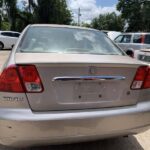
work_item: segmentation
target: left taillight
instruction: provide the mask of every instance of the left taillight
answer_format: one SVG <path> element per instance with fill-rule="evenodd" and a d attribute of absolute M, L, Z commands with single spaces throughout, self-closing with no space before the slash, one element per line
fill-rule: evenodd
<path fill-rule="evenodd" d="M 5 69 L 4 70 L 0 76 L 0 91 L 3 92 L 9 92 L 24 93 L 22 92 L 31 93 L 38 93 L 43 91 L 43 86 L 40 77 L 36 68 L 34 65 L 23 65 L 15 66 L 17 65 L 12 65 Z"/>
<path fill-rule="evenodd" d="M 22 86 L 20 78 L 18 73 L 17 69 L 18 68 L 14 65 L 10 66 L 8 68 L 4 69 L 0 76 L 0 91 L 3 92 L 16 92 L 20 93 L 24 92 L 23 86 Z"/>
<path fill-rule="evenodd" d="M 26 90 L 26 92 L 31 93 L 35 93 L 42 92 L 43 90 L 43 86 L 38 72 L 35 66 L 33 65 L 23 65 L 21 66 L 22 65 L 18 66 L 18 68 L 23 84 Z"/>

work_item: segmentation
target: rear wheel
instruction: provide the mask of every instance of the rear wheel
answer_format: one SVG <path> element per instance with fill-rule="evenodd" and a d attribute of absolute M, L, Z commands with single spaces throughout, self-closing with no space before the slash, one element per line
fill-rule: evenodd
<path fill-rule="evenodd" d="M 4 45 L 1 41 L 0 43 L 0 49 L 1 51 L 4 47 Z"/>

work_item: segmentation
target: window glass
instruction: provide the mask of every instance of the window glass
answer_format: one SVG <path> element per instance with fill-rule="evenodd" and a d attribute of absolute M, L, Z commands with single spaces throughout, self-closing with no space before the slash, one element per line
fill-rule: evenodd
<path fill-rule="evenodd" d="M 46 27 L 30 27 L 25 35 L 21 44 L 19 48 L 21 52 L 35 52 L 62 53 L 73 53 L 92 54 L 111 55 L 123 55 L 124 53 L 114 45 L 112 41 L 103 33 L 98 31 L 81 29 L 62 28 Z"/>
<path fill-rule="evenodd" d="M 117 37 L 114 41 L 117 43 L 121 43 L 123 36 L 124 35 L 121 35 Z"/>
<path fill-rule="evenodd" d="M 18 33 L 13 33 L 13 37 L 19 37 L 21 35 Z"/>
<path fill-rule="evenodd" d="M 142 36 L 144 35 L 138 34 L 137 35 L 135 34 L 133 38 L 133 43 L 142 43 Z"/>
<path fill-rule="evenodd" d="M 2 32 L 1 35 L 6 36 L 12 36 L 12 33 L 10 32 Z"/>
<path fill-rule="evenodd" d="M 145 35 L 145 39 L 144 43 L 146 44 L 150 44 L 150 34 L 146 34 L 148 35 Z"/>
<path fill-rule="evenodd" d="M 124 35 L 121 41 L 121 43 L 130 43 L 131 41 L 131 35 Z"/>

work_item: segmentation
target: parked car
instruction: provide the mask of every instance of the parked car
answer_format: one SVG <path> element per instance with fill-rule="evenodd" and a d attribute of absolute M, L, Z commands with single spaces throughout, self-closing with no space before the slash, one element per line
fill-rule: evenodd
<path fill-rule="evenodd" d="M 146 65 L 129 57 L 111 41 L 108 37 L 98 30 L 72 26 L 50 25 L 29 25 L 23 32 L 13 50 L 9 59 L 6 63 L 0 77 L 0 144 L 18 147 L 23 147 L 37 145 L 75 142 L 102 139 L 117 136 L 133 134 L 141 132 L 149 128 L 150 124 L 150 68 Z"/>
<path fill-rule="evenodd" d="M 150 49 L 140 49 L 142 50 L 138 50 L 134 51 L 134 58 L 135 58 L 139 60 L 147 63 L 150 64 Z"/>
<path fill-rule="evenodd" d="M 14 46 L 17 41 L 19 36 L 20 36 L 20 33 L 11 31 L 0 31 L 0 50 L 3 49 L 10 49 Z"/>
<path fill-rule="evenodd" d="M 113 40 L 122 33 L 117 31 L 112 31 L 102 30 L 102 32 L 106 34 L 111 40 Z"/>
<path fill-rule="evenodd" d="M 150 33 L 124 33 L 122 34 L 115 38 L 117 39 L 113 40 L 117 43 L 117 45 L 125 51 L 131 51 L 145 49 L 150 49 Z"/>

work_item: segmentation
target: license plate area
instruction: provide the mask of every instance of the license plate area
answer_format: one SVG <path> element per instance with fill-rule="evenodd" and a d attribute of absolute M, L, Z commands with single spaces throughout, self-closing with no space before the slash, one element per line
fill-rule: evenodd
<path fill-rule="evenodd" d="M 106 81 L 100 82 L 87 81 L 79 82 L 78 81 L 74 82 L 69 81 L 67 82 L 60 82 L 62 81 L 55 83 L 55 90 L 57 102 L 65 104 L 65 103 L 69 104 L 86 103 L 99 103 L 112 101 L 116 101 L 118 100 L 121 93 L 120 85 L 119 82 L 114 81 L 110 81 L 104 82 Z"/>
<path fill-rule="evenodd" d="M 74 99 L 78 102 L 98 102 L 101 98 L 102 100 L 102 92 L 103 90 L 102 83 L 98 82 L 100 83 L 95 83 L 86 82 L 82 83 L 75 83 L 74 86 Z"/>

